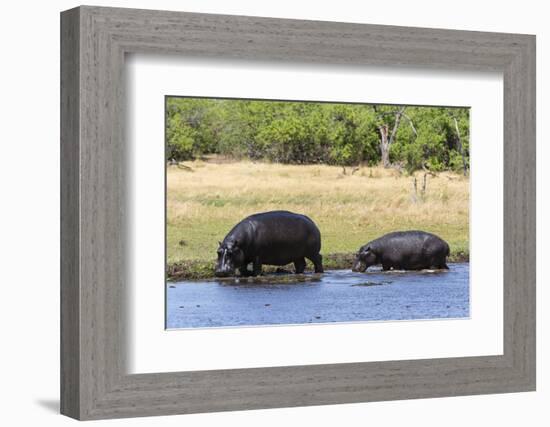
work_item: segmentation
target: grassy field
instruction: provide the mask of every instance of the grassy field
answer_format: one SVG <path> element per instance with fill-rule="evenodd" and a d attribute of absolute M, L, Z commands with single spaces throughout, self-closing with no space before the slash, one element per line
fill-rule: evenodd
<path fill-rule="evenodd" d="M 352 255 L 363 244 L 387 232 L 399 230 L 418 229 L 436 233 L 451 245 L 451 260 L 467 260 L 469 233 L 469 179 L 449 172 L 426 176 L 426 193 L 422 194 L 424 172 L 416 172 L 417 192 L 414 191 L 414 177 L 403 174 L 394 169 L 384 169 L 380 167 L 364 167 L 354 172 L 349 167 L 345 174 L 342 167 L 319 165 L 290 165 L 244 162 L 223 162 L 218 160 L 186 162 L 178 166 L 169 166 L 167 173 L 167 257 L 169 278 L 195 278 L 212 276 L 218 242 L 222 240 L 231 227 L 248 215 L 263 211 L 284 209 L 308 215 L 320 227 L 325 268 L 350 268 Z"/>

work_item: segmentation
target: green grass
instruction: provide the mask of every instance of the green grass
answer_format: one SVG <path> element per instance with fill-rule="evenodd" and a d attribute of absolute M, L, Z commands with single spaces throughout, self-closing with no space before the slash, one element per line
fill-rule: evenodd
<path fill-rule="evenodd" d="M 361 245 L 387 232 L 410 229 L 420 229 L 437 234 L 447 241 L 451 248 L 450 262 L 467 260 L 469 253 L 469 182 L 467 178 L 450 173 L 442 173 L 434 177 L 428 176 L 425 195 L 415 194 L 413 188 L 413 177 L 400 174 L 392 169 L 364 167 L 352 175 L 342 173 L 342 168 L 322 165 L 302 166 L 244 162 L 221 163 L 197 161 L 184 163 L 191 169 L 169 167 L 168 171 L 167 212 L 167 243 L 168 277 L 194 279 L 212 277 L 218 243 L 234 225 L 248 215 L 269 210 L 284 209 L 308 215 L 316 222 L 322 233 L 322 252 L 326 269 L 350 268 L 352 255 Z M 417 186 L 420 191 L 423 172 L 417 175 Z M 264 271 L 275 271 L 266 265 Z"/>

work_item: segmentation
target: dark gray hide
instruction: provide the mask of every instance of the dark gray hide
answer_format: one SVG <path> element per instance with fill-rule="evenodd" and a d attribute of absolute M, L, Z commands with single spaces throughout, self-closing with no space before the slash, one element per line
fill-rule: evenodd
<path fill-rule="evenodd" d="M 370 266 L 381 264 L 384 270 L 396 269 L 401 270 L 442 269 L 447 269 L 446 258 L 450 252 L 448 244 L 436 235 L 421 231 L 403 231 L 389 233 L 362 246 L 357 253 L 352 269 L 354 271 L 365 272 Z"/>
<path fill-rule="evenodd" d="M 242 275 L 250 275 L 247 266 L 253 263 L 252 274 L 257 275 L 261 273 L 262 264 L 282 266 L 294 262 L 296 273 L 303 273 L 306 265 L 305 257 L 313 262 L 316 274 L 323 272 L 322 259 L 320 254 L 321 242 L 320 231 L 312 220 L 306 216 L 286 211 L 272 211 L 251 215 L 235 225 L 219 245 L 217 252 L 217 261 L 215 269 L 216 276 L 220 277 L 233 275 L 238 268 Z"/>

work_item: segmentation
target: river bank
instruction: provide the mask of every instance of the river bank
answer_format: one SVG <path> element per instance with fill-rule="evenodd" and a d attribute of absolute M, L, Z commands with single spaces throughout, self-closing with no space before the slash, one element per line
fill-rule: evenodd
<path fill-rule="evenodd" d="M 215 260 L 190 260 L 168 264 L 166 274 L 167 280 L 171 282 L 183 280 L 192 280 L 215 279 L 214 270 Z M 350 269 L 354 259 L 355 253 L 336 253 L 323 255 L 323 264 L 325 270 L 341 270 Z M 451 251 L 451 255 L 447 258 L 449 263 L 465 263 L 469 262 L 469 253 L 466 251 Z M 279 271 L 283 271 L 294 272 L 294 266 L 290 264 L 283 267 L 267 266 L 263 266 L 263 275 L 271 275 Z M 311 271 L 312 266 L 309 260 L 305 271 Z"/>

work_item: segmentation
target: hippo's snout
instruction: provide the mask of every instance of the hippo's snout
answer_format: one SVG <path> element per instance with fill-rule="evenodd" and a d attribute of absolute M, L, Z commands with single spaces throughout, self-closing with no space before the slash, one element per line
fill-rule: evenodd
<path fill-rule="evenodd" d="M 356 260 L 353 265 L 352 267 L 352 271 L 355 272 L 365 272 L 367 269 L 367 267 L 365 263 L 364 263 L 360 260 Z"/>

